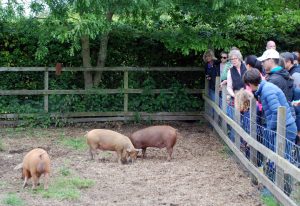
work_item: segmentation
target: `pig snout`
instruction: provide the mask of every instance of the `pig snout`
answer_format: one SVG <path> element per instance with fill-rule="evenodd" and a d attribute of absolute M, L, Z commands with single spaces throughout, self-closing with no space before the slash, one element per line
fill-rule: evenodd
<path fill-rule="evenodd" d="M 139 149 L 128 149 L 127 152 L 127 162 L 130 163 L 134 163 L 136 161 L 138 154 L 141 150 Z"/>

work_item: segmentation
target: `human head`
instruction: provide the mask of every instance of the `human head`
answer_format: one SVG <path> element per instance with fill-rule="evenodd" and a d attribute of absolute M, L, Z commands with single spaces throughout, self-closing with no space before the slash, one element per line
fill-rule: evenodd
<path fill-rule="evenodd" d="M 281 53 L 280 55 L 283 59 L 284 61 L 285 69 L 289 70 L 293 67 L 294 63 L 294 57 L 292 53 L 288 52 L 283 52 L 285 53 Z"/>
<path fill-rule="evenodd" d="M 235 93 L 234 104 L 237 110 L 241 112 L 245 112 L 245 111 L 249 110 L 250 106 L 250 100 L 253 96 L 252 93 L 250 93 L 243 88 L 236 92 Z"/>
<path fill-rule="evenodd" d="M 235 50 L 240 50 L 240 49 L 234 46 L 232 47 L 231 47 L 230 51 Z"/>
<path fill-rule="evenodd" d="M 220 54 L 222 64 L 223 63 L 224 63 L 228 61 L 228 54 L 226 52 L 222 51 Z"/>
<path fill-rule="evenodd" d="M 203 60 L 205 63 L 210 62 L 214 60 L 216 60 L 215 54 L 214 54 L 213 50 L 210 49 L 206 51 L 203 56 Z"/>
<path fill-rule="evenodd" d="M 262 64 L 258 59 L 257 61 L 257 57 L 254 55 L 250 55 L 245 58 L 245 62 L 247 69 L 253 68 L 257 68 L 262 74 Z"/>
<path fill-rule="evenodd" d="M 251 87 L 252 91 L 256 91 L 258 86 L 260 83 L 262 79 L 261 80 L 261 75 L 258 69 L 253 68 L 248 70 L 247 70 L 244 75 L 243 78 L 244 83 L 249 86 Z"/>
<path fill-rule="evenodd" d="M 275 49 L 276 51 L 276 43 L 273 41 L 271 40 L 267 42 L 266 46 L 266 50 L 271 49 Z"/>
<path fill-rule="evenodd" d="M 228 55 L 231 62 L 233 66 L 238 67 L 236 66 L 240 66 L 240 65 L 243 60 L 243 58 L 241 52 L 238 50 L 232 50 L 228 53 L 230 54 Z"/>
<path fill-rule="evenodd" d="M 265 51 L 261 57 L 257 58 L 258 60 L 262 62 L 262 64 L 266 71 L 266 73 L 269 73 L 272 68 L 276 67 L 279 63 L 280 56 L 278 52 L 274 49 L 269 49 Z"/>

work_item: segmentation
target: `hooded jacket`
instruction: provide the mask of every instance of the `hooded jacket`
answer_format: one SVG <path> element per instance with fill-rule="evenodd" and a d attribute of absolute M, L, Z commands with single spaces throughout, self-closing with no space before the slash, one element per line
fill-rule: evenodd
<path fill-rule="evenodd" d="M 283 92 L 285 95 L 286 98 L 290 103 L 293 99 L 293 84 L 294 82 L 290 75 L 288 71 L 279 66 L 274 68 L 273 68 L 266 79 L 267 81 L 272 83 L 279 87 Z"/>
<path fill-rule="evenodd" d="M 275 85 L 265 81 L 263 79 L 259 85 L 258 89 L 255 93 L 255 96 L 259 96 L 266 118 L 267 129 L 276 130 L 277 124 L 277 115 L 278 107 L 281 106 L 285 106 L 286 108 L 286 126 L 290 125 L 291 124 L 295 124 L 295 120 L 292 116 L 290 107 L 281 89 L 280 89 L 276 86 Z"/>

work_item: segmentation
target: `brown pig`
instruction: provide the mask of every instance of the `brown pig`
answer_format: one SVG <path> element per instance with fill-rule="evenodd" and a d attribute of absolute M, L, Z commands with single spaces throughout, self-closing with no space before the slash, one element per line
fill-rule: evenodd
<path fill-rule="evenodd" d="M 32 178 L 33 182 L 32 189 L 35 189 L 36 187 L 39 183 L 39 179 L 42 174 L 44 174 L 45 180 L 44 185 L 44 189 L 47 190 L 48 188 L 48 183 L 50 172 L 50 159 L 48 153 L 44 150 L 40 148 L 36 148 L 27 153 L 24 158 L 22 163 L 15 167 L 15 169 L 19 169 L 22 168 L 22 178 L 24 178 L 24 181 L 23 188 L 25 188 L 27 184 L 28 179 Z"/>
<path fill-rule="evenodd" d="M 140 149 L 142 149 L 142 156 L 144 159 L 145 155 L 147 146 L 148 147 L 153 147 L 162 148 L 166 147 L 168 153 L 168 157 L 167 160 L 170 161 L 172 156 L 173 148 L 176 143 L 178 133 L 176 129 L 170 126 L 164 125 L 160 125 L 162 126 L 153 126 L 142 129 L 135 132 L 130 136 L 130 138 L 135 148 Z"/>
<path fill-rule="evenodd" d="M 139 150 L 135 149 L 132 143 L 128 137 L 124 135 L 114 131 L 105 129 L 95 129 L 90 131 L 86 134 L 87 142 L 90 148 L 90 153 L 91 159 L 94 159 L 95 151 L 96 153 L 97 149 L 103 150 L 116 151 L 119 163 L 126 163 L 129 161 L 133 162 L 137 157 Z"/>

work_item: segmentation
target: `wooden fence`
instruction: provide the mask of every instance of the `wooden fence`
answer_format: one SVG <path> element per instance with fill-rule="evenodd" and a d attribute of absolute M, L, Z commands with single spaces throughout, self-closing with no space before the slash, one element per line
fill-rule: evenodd
<path fill-rule="evenodd" d="M 70 122 L 84 122 L 107 121 L 130 120 L 137 117 L 143 120 L 198 120 L 203 119 L 203 115 L 202 111 L 192 112 L 159 112 L 155 113 L 135 112 L 128 111 L 128 94 L 142 94 L 144 89 L 130 89 L 128 83 L 128 72 L 138 72 L 145 71 L 152 72 L 156 71 L 173 72 L 175 71 L 180 72 L 184 72 L 188 71 L 193 72 L 198 71 L 203 73 L 203 68 L 193 67 L 152 67 L 148 68 L 144 67 L 109 67 L 99 68 L 95 67 L 91 68 L 82 68 L 80 67 L 76 68 L 64 67 L 61 72 L 88 71 L 97 71 L 124 72 L 124 84 L 122 89 L 88 89 L 66 90 L 49 90 L 49 72 L 55 72 L 55 67 L 0 67 L 0 72 L 44 72 L 44 89 L 40 90 L 0 90 L 0 95 L 44 95 L 44 111 L 48 114 L 49 106 L 49 95 L 53 95 L 74 94 L 78 95 L 85 94 L 124 94 L 124 98 L 123 103 L 124 107 L 123 111 L 113 112 L 71 112 L 62 114 L 58 113 L 51 113 L 50 116 L 58 118 L 65 118 Z M 23 117 L 33 115 L 31 114 L 1 114 L 0 117 L 0 124 L 10 124 L 13 120 L 20 119 Z M 189 94 L 201 94 L 205 91 L 202 89 L 188 89 L 185 91 Z M 151 89 L 150 93 L 158 94 L 162 92 L 167 93 L 173 93 L 167 89 Z"/>
<path fill-rule="evenodd" d="M 234 153 L 241 162 L 257 179 L 260 182 L 267 187 L 272 194 L 284 205 L 296 206 L 298 204 L 284 193 L 284 175 L 289 174 L 295 182 L 300 182 L 300 169 L 284 158 L 285 138 L 285 126 L 281 127 L 285 124 L 285 107 L 278 107 L 276 147 L 275 152 L 266 147 L 261 143 L 257 141 L 256 130 L 256 102 L 254 98 L 251 99 L 250 104 L 250 135 L 240 126 L 240 114 L 236 109 L 235 111 L 234 120 L 226 115 L 227 107 L 226 99 L 227 93 L 227 88 L 222 88 L 222 108 L 219 107 L 219 91 L 220 93 L 219 86 L 220 80 L 218 77 L 216 81 L 215 101 L 212 101 L 208 96 L 208 82 L 205 83 L 205 93 L 202 95 L 205 102 L 205 116 L 212 126 L 222 139 Z M 276 167 L 276 175 L 275 182 L 273 182 L 262 172 L 261 172 L 257 166 L 255 158 L 258 151 L 266 158 L 275 163 Z M 250 159 L 248 159 L 240 149 L 241 138 L 243 138 L 250 147 Z M 231 141 L 227 132 L 227 125 L 231 126 L 235 132 L 235 142 Z M 214 112 L 214 119 L 209 113 L 212 108 Z M 221 124 L 219 123 L 221 118 Z"/>

